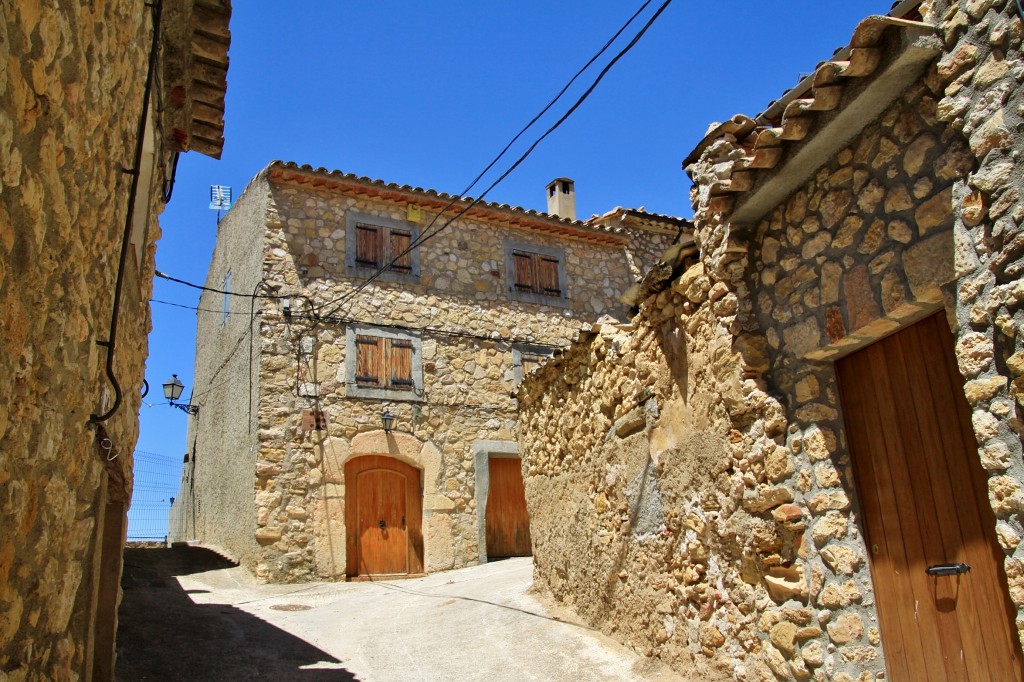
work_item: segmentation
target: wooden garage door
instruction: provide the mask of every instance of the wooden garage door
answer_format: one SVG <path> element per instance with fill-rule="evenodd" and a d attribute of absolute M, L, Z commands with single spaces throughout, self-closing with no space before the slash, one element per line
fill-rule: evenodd
<path fill-rule="evenodd" d="M 397 460 L 382 456 L 365 456 L 350 460 L 345 466 L 346 494 L 347 572 L 349 576 L 373 576 L 421 573 L 423 564 L 421 526 L 420 472 L 413 467 Z"/>
<path fill-rule="evenodd" d="M 955 344 L 943 314 L 929 318 L 838 362 L 836 367 L 870 561 L 889 679 L 896 681 L 969 680 L 983 682 L 1022 679 L 1020 649 L 1014 624 L 1015 612 L 1007 594 L 1002 552 L 994 535 L 995 520 L 987 499 L 986 475 L 980 465 L 970 415 L 952 350 Z M 926 572 L 931 565 L 968 563 L 969 572 L 940 576 Z"/>
<path fill-rule="evenodd" d="M 531 544 L 524 486 L 521 468 L 521 460 L 517 458 L 489 458 L 489 488 L 485 516 L 487 557 L 531 556 Z"/>

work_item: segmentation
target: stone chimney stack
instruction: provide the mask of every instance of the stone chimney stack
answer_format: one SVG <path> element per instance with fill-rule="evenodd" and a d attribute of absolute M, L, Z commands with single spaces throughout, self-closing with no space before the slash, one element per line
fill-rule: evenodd
<path fill-rule="evenodd" d="M 558 217 L 576 220 L 576 214 L 574 184 L 573 180 L 562 177 L 551 181 L 547 186 L 547 213 Z"/>

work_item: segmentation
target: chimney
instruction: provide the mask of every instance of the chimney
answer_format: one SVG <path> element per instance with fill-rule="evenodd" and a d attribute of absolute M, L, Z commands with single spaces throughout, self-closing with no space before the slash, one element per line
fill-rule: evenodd
<path fill-rule="evenodd" d="M 558 217 L 576 220 L 576 214 L 574 184 L 573 180 L 562 177 L 551 181 L 547 186 L 547 213 Z"/>

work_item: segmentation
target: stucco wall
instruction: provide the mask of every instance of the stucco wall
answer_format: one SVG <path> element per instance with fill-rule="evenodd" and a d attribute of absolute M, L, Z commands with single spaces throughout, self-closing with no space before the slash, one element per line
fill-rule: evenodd
<path fill-rule="evenodd" d="M 538 584 L 643 652 L 664 658 L 695 679 L 871 679 L 884 672 L 885 661 L 831 361 L 933 311 L 944 310 L 957 338 L 955 351 L 964 380 L 999 540 L 1005 555 L 1006 587 L 1018 610 L 1024 605 L 1019 544 L 1022 468 L 1018 413 L 1021 364 L 1018 234 L 1022 221 L 1020 150 L 1022 23 L 1012 2 L 964 2 L 951 6 L 935 3 L 926 18 L 940 26 L 947 50 L 930 72 L 757 225 L 734 225 L 707 191 L 745 151 L 727 137 L 708 146 L 695 166 L 696 234 L 703 260 L 642 306 L 631 330 L 606 327 L 527 382 L 520 393 L 524 457 Z"/>
<path fill-rule="evenodd" d="M 261 338 L 264 311 L 276 312 L 277 304 L 265 298 L 250 299 L 249 294 L 270 295 L 273 291 L 258 285 L 263 277 L 263 247 L 268 200 L 268 184 L 262 175 L 256 177 L 218 224 L 218 237 L 205 283 L 209 289 L 225 290 L 225 276 L 230 270 L 231 278 L 226 289 L 246 295 L 228 297 L 225 316 L 225 294 L 206 290 L 200 298 L 196 333 L 197 345 L 192 404 L 199 406 L 199 414 L 190 418 L 187 444 L 189 477 L 175 502 L 182 527 L 171 535 L 174 540 L 195 540 L 218 547 L 252 569 L 259 548 L 254 539 L 255 521 L 252 504 L 256 493 L 256 452 L 259 442 L 261 380 L 258 361 L 265 342 Z"/>
<path fill-rule="evenodd" d="M 130 255 L 120 310 L 115 369 L 125 399 L 117 412 L 100 426 L 88 425 L 89 415 L 104 413 L 113 403 L 113 390 L 105 375 L 106 351 L 98 342 L 107 342 L 131 177 L 119 169 L 131 165 L 142 101 L 150 34 L 149 12 L 137 2 L 61 5 L 28 1 L 2 4 L 0 14 L 0 296 L 0 462 L 0 676 L 11 680 L 88 678 L 91 673 L 96 619 L 104 621 L 99 636 L 112 647 L 115 603 L 96 604 L 100 578 L 113 572 L 114 599 L 124 530 L 103 563 L 98 543 L 108 499 L 126 507 L 131 491 L 131 454 L 137 438 L 137 416 L 146 354 L 153 251 L 162 175 L 158 169 L 154 186 L 138 190 L 153 206 L 141 265 Z M 115 531 L 124 519 L 112 519 Z"/>

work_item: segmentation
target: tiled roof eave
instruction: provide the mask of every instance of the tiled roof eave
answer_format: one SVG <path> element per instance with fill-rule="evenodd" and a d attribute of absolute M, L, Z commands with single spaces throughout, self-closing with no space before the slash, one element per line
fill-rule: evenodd
<path fill-rule="evenodd" d="M 740 115 L 714 127 L 685 161 L 687 171 L 716 140 L 732 140 L 745 154 L 734 161 L 728 173 L 709 188 L 715 213 L 729 213 L 733 222 L 754 222 L 809 177 L 912 84 L 941 52 L 941 44 L 935 28 L 927 24 L 890 17 L 873 16 L 859 23 L 848 48 L 836 54 L 847 58 L 822 63 L 808 81 L 810 88 L 776 104 L 769 111 L 783 111 L 774 124 Z"/>
<path fill-rule="evenodd" d="M 447 210 L 452 216 L 474 201 L 470 198 L 460 198 L 433 190 L 395 184 L 356 175 L 298 165 L 294 163 L 277 161 L 270 164 L 268 178 L 275 182 L 358 195 L 395 203 L 415 205 L 428 210 L 438 211 Z M 593 243 L 618 246 L 627 243 L 626 237 L 608 230 L 595 228 L 582 222 L 560 218 L 528 209 L 490 202 L 480 202 L 465 212 L 464 217 L 507 225 L 513 228 Z"/>

